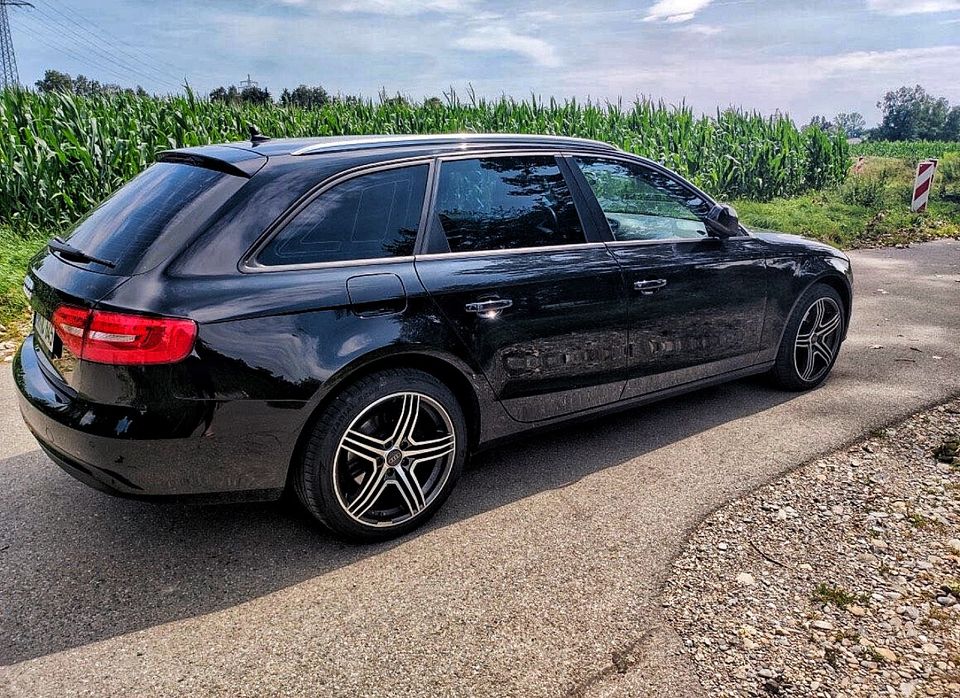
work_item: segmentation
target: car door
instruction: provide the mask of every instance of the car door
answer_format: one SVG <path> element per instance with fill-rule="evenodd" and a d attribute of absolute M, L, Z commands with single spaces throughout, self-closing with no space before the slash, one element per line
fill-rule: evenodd
<path fill-rule="evenodd" d="M 590 201 L 593 217 L 603 233 L 609 234 L 609 248 L 623 270 L 627 292 L 629 377 L 624 399 L 743 369 L 757 362 L 766 301 L 766 270 L 762 245 L 748 235 L 720 239 L 709 235 L 704 221 L 711 204 L 698 192 L 664 170 L 631 159 L 574 155 L 569 158 L 581 187 L 595 196 Z"/>
<path fill-rule="evenodd" d="M 626 310 L 623 280 L 619 266 L 602 240 L 590 239 L 578 213 L 573 194 L 556 155 L 548 154 L 512 154 L 441 158 L 427 236 L 414 262 L 419 278 L 445 318 L 469 350 L 509 414 L 518 421 L 533 422 L 603 405 L 619 399 L 626 381 Z"/>

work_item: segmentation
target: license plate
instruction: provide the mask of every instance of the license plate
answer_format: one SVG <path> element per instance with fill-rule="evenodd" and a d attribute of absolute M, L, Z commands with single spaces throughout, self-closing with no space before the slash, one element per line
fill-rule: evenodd
<path fill-rule="evenodd" d="M 33 325 L 36 335 L 48 353 L 52 353 L 55 339 L 55 331 L 51 322 L 41 315 L 34 313 Z"/>

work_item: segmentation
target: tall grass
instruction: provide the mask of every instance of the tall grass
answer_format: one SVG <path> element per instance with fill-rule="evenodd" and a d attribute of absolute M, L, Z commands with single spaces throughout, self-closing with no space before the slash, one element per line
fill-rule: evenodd
<path fill-rule="evenodd" d="M 117 95 L 82 98 L 64 94 L 40 94 L 22 90 L 5 90 L 0 99 L 0 222 L 58 227 L 69 224 L 117 187 L 151 163 L 159 150 L 245 139 L 249 122 L 270 136 L 319 136 L 376 133 L 497 132 L 558 134 L 600 139 L 666 164 L 719 197 L 765 200 L 791 195 L 844 180 L 850 154 L 844 138 L 828 136 L 816 128 L 799 131 L 790 119 L 732 111 L 718 112 L 715 117 L 696 116 L 691 109 L 640 100 L 630 105 L 534 99 L 462 100 L 452 95 L 445 105 L 414 105 L 398 100 L 338 102 L 312 110 L 273 106 L 229 105 L 198 99 L 193 95 L 158 98 Z"/>

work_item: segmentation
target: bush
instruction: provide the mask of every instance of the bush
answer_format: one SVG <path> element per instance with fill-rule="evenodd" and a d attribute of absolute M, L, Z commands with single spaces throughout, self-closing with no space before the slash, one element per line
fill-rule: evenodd
<path fill-rule="evenodd" d="M 885 169 L 875 173 L 860 174 L 850 176 L 844 184 L 839 189 L 840 197 L 843 202 L 849 204 L 863 206 L 872 210 L 877 210 L 883 207 L 886 200 L 887 189 L 890 178 L 890 172 Z"/>
<path fill-rule="evenodd" d="M 939 179 L 941 196 L 945 196 L 949 194 L 960 195 L 960 152 L 950 152 L 944 154 L 938 163 L 937 170 L 937 178 Z"/>

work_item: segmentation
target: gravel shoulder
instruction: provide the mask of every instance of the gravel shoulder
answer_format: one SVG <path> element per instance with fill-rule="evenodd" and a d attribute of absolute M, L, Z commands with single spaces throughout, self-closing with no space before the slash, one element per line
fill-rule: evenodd
<path fill-rule="evenodd" d="M 716 511 L 691 535 L 664 590 L 664 606 L 703 687 L 709 695 L 730 696 L 949 696 L 960 696 L 960 458 L 956 454 L 960 417 L 960 399 L 916 415 L 895 427 L 875 431 L 868 439 L 813 462 Z"/>

